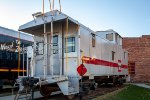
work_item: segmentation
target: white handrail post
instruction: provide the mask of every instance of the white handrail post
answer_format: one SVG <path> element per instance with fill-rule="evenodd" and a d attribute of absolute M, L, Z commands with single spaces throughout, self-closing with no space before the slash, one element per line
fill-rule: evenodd
<path fill-rule="evenodd" d="M 45 59 L 44 64 L 44 79 L 46 79 L 47 72 L 46 74 L 47 68 L 47 54 L 48 56 L 47 52 L 48 54 L 47 49 L 48 46 L 47 39 L 46 26 L 46 24 L 44 24 L 44 39 L 45 43 L 43 44 L 45 44 L 44 48 L 45 46 L 44 50 L 45 48 L 44 52 L 45 50 L 44 55 L 44 61 Z"/>
<path fill-rule="evenodd" d="M 24 44 L 22 49 L 23 57 L 23 77 L 24 75 Z"/>
<path fill-rule="evenodd" d="M 50 48 L 51 52 L 50 60 L 51 62 L 50 61 L 51 66 L 52 76 L 54 74 L 53 71 L 53 32 L 54 34 L 53 29 L 53 16 L 51 19 L 51 44 L 50 42 L 51 46 L 51 50 Z"/>

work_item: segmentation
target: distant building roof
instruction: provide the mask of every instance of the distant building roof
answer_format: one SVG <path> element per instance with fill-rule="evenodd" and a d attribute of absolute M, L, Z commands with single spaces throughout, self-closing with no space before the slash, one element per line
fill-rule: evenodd
<path fill-rule="evenodd" d="M 0 26 L 0 35 L 10 36 L 11 37 L 18 38 L 19 36 L 19 32 L 14 30 L 10 29 Z M 26 40 L 29 41 L 33 41 L 31 42 L 35 41 L 33 39 L 33 35 L 26 33 L 20 32 L 20 39 Z"/>

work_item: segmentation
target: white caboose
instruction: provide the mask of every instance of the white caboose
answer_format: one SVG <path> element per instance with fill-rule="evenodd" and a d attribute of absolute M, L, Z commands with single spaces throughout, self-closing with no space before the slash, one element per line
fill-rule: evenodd
<path fill-rule="evenodd" d="M 22 80 L 20 84 L 20 92 L 27 86 L 26 80 L 30 82 L 28 78 L 32 77 L 32 83 L 37 86 L 40 86 L 40 91 L 43 96 L 47 96 L 54 91 L 56 85 L 61 90 L 64 95 L 70 95 L 74 94 L 79 93 L 80 89 L 80 82 L 81 78 L 78 71 L 82 74 L 82 68 L 78 68 L 82 64 L 85 66 L 81 66 L 88 71 L 83 75 L 83 86 L 85 80 L 85 84 L 90 84 L 89 87 L 95 85 L 95 82 L 99 83 L 114 82 L 114 79 L 118 79 L 124 77 L 128 75 L 128 71 L 127 67 L 128 61 L 128 53 L 122 49 L 122 39 L 119 34 L 112 30 L 95 32 L 68 16 L 56 10 L 43 14 L 39 13 L 33 14 L 35 18 L 34 20 L 27 23 L 19 27 L 19 31 L 25 32 L 34 35 L 34 44 L 31 48 L 30 46 L 28 52 L 29 53 L 28 58 L 28 66 L 27 71 L 28 75 L 25 77 L 20 76 L 19 80 Z"/>

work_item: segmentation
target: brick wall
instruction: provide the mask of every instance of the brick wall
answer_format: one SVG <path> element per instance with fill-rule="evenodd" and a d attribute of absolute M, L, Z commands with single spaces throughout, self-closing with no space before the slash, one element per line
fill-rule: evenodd
<path fill-rule="evenodd" d="M 132 62 L 132 63 L 135 62 L 135 75 L 131 75 L 131 80 L 135 82 L 150 82 L 150 35 L 144 35 L 141 37 L 133 38 L 129 38 L 127 37 L 123 38 L 123 48 L 127 50 L 129 54 L 128 57 L 129 55 L 129 63 Z"/>

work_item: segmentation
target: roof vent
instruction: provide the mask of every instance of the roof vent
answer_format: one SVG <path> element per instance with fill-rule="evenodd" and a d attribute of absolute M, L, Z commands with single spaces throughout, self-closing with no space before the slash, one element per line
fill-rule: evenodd
<path fill-rule="evenodd" d="M 38 12 L 31 15 L 34 17 L 38 17 L 42 16 L 42 12 Z"/>

